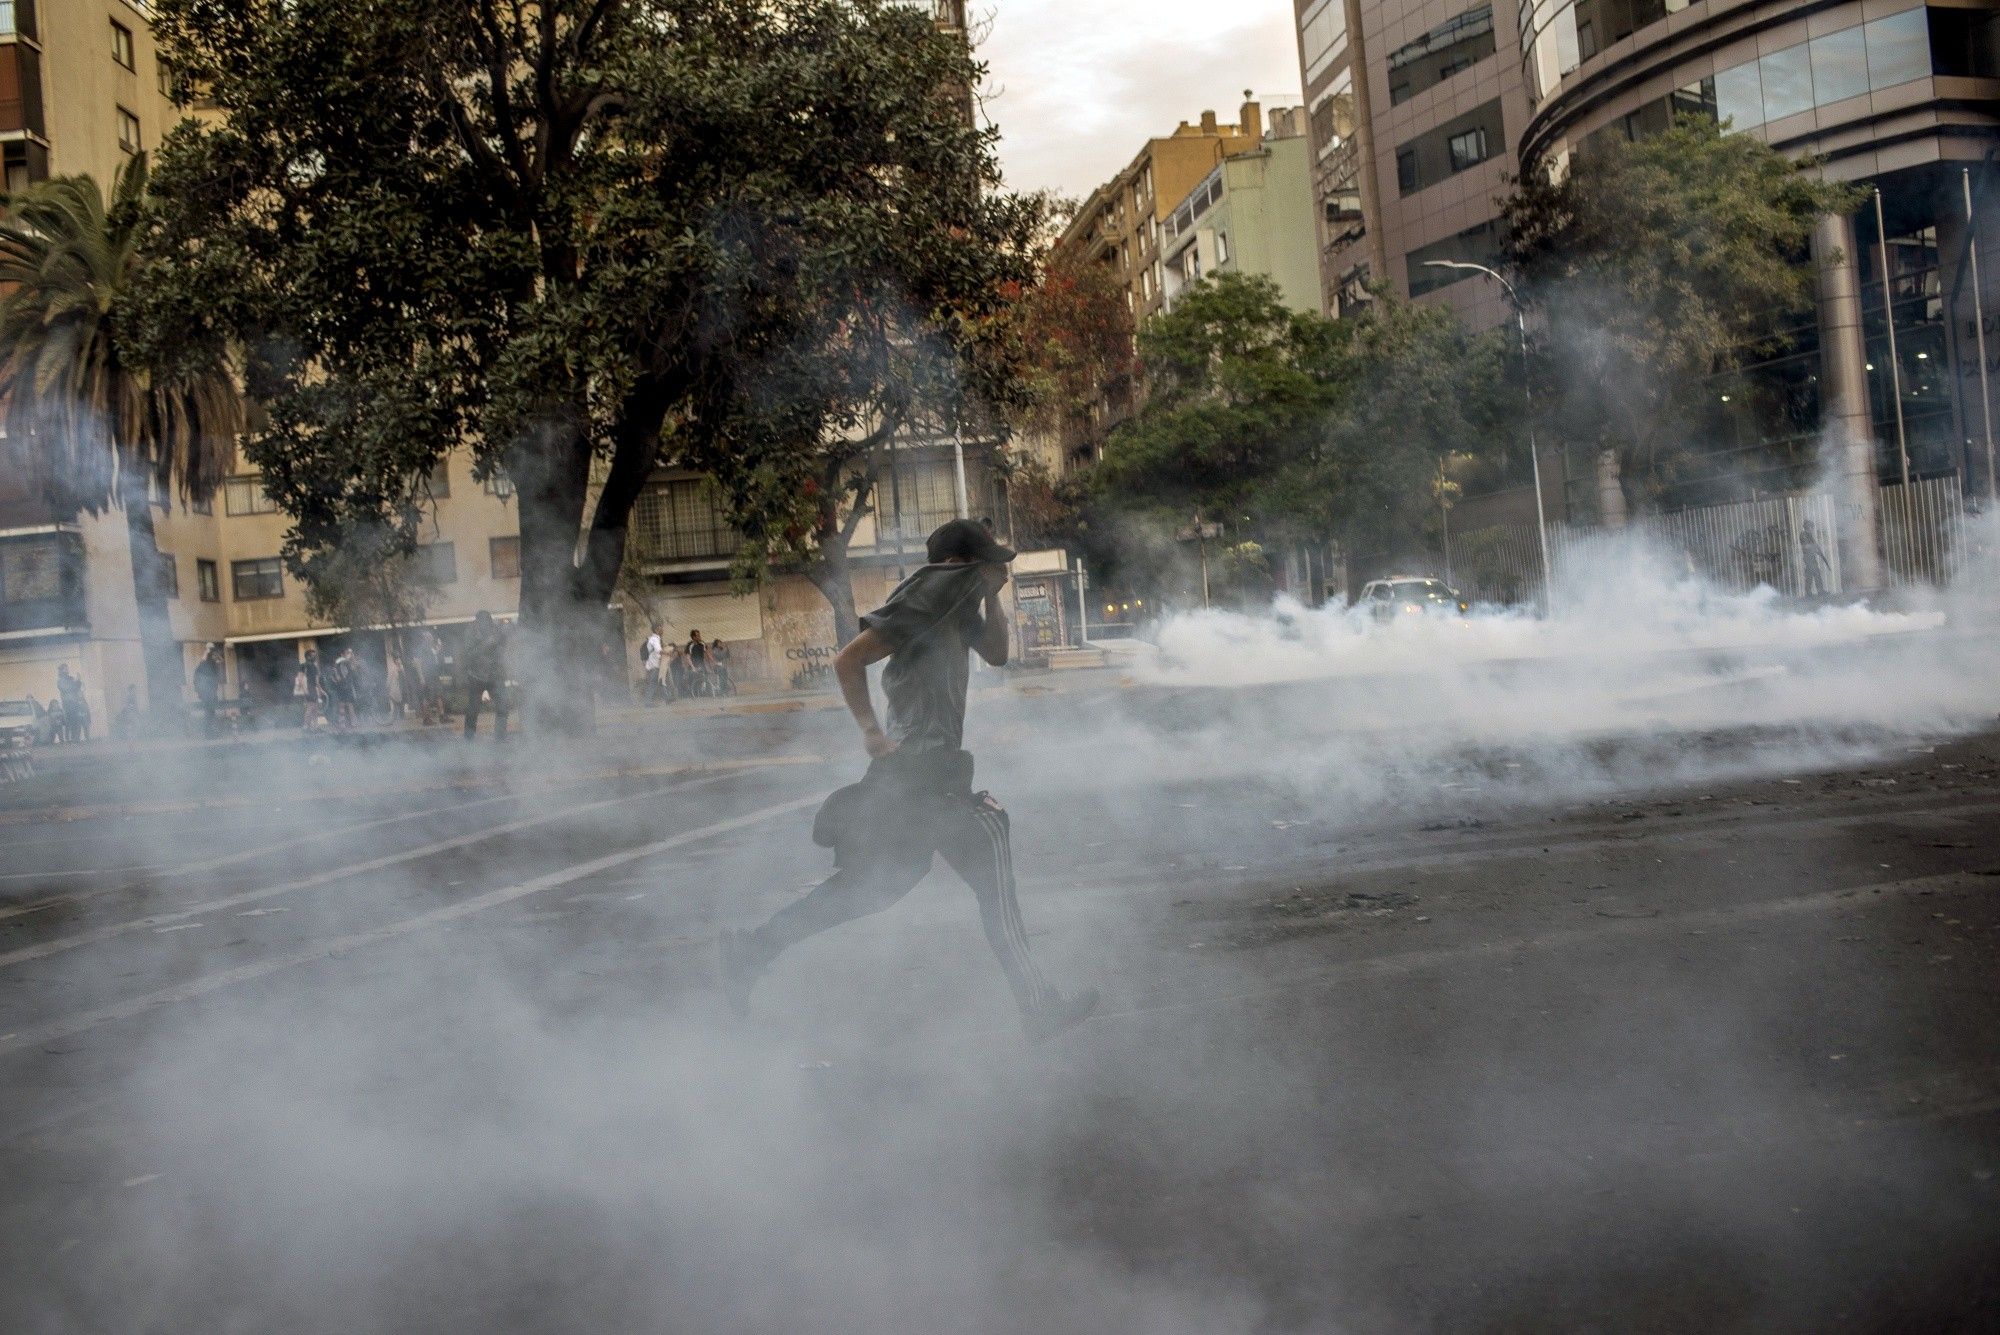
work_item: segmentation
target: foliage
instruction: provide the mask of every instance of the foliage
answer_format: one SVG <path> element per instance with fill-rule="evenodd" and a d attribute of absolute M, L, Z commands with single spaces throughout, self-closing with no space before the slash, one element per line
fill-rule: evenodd
<path fill-rule="evenodd" d="M 1543 314 L 1539 362 L 1559 398 L 1564 439 L 1617 453 L 1628 473 L 1655 480 L 1691 444 L 1710 375 L 1771 353 L 1809 307 L 1813 280 L 1808 245 L 1818 217 L 1858 206 L 1856 189 L 1824 181 L 1753 136 L 1727 133 L 1710 120 L 1688 116 L 1667 131 L 1632 144 L 1615 138 L 1580 157 L 1560 180 L 1533 173 L 1519 182 L 1505 209 L 1511 262 L 1520 274 L 1523 299 Z"/>
<path fill-rule="evenodd" d="M 850 439 L 893 420 L 998 311 L 1010 240 L 1031 230 L 1032 208 L 980 186 L 994 177 L 991 133 L 974 126 L 961 101 L 981 72 L 926 13 L 884 0 L 759 0 L 722 7 L 703 0 L 156 0 L 161 52 L 221 114 L 177 129 L 162 151 L 161 186 L 174 203 L 149 242 L 165 271 L 158 309 L 242 339 L 251 390 L 271 411 L 246 448 L 295 524 L 285 555 L 310 579 L 356 524 L 413 531 L 420 481 L 450 447 L 470 448 L 480 477 L 502 469 L 518 489 L 524 631 L 562 656 L 585 652 L 622 563 L 630 508 L 655 468 L 666 461 L 716 476 L 745 530 L 772 550 L 809 550 L 828 512 L 804 494 Z M 913 371 L 907 349 L 942 350 Z M 162 343 L 180 332 L 164 318 L 151 326 Z"/>
<path fill-rule="evenodd" d="M 1023 292 L 1013 309 L 1011 335 L 1018 343 L 1024 389 L 1013 423 L 1020 432 L 1052 441 L 1065 456 L 1094 457 L 1103 442 L 1097 422 L 1099 405 L 1128 381 L 1134 369 L 1134 330 L 1126 290 L 1109 266 L 1088 261 L 1072 251 L 1053 249 L 1047 255 L 1035 283 Z"/>
<path fill-rule="evenodd" d="M 1356 318 L 1341 320 L 1287 310 L 1271 280 L 1224 273 L 1186 290 L 1173 308 L 1140 330 L 1139 343 L 1148 393 L 1143 409 L 1114 434 L 1097 474 L 1099 489 L 1129 509 L 1144 510 L 1173 526 L 1186 525 L 1195 513 L 1273 538 L 1304 537 L 1367 544 L 1410 541 L 1434 522 L 1439 461 L 1447 455 L 1484 453 L 1498 447 L 1506 433 L 1499 338 L 1467 335 L 1447 309 L 1413 307 L 1382 293 Z"/>
<path fill-rule="evenodd" d="M 0 232 L 0 395 L 5 402 L 6 437 L 0 460 L 38 489 L 59 516 L 124 508 L 149 702 L 156 711 L 180 703 L 183 681 L 179 649 L 172 630 L 152 511 L 155 497 L 209 498 L 230 464 L 242 410 L 227 357 L 218 343 L 196 337 L 147 349 L 132 337 L 138 296 L 145 286 L 139 246 L 149 206 L 146 157 L 136 154 L 119 172 L 108 207 L 98 182 L 86 175 L 54 178 L 7 197 Z"/>
<path fill-rule="evenodd" d="M 6 435 L 19 467 L 34 480 L 59 514 L 99 513 L 120 500 L 121 474 L 135 474 L 140 488 L 202 501 L 211 495 L 228 469 L 241 411 L 226 358 L 216 353 L 199 360 L 183 344 L 177 359 L 145 360 L 134 353 L 127 326 L 137 283 L 148 174 L 145 155 L 134 155 L 120 171 L 108 206 L 97 182 L 88 176 L 55 177 L 6 198 L 0 237 L 0 396 L 5 398 Z"/>
<path fill-rule="evenodd" d="M 316 568 L 315 580 L 307 586 L 307 613 L 324 624 L 358 629 L 369 628 L 394 629 L 422 625 L 438 590 L 424 578 L 402 531 L 379 526 L 357 527 L 347 529 Z"/>

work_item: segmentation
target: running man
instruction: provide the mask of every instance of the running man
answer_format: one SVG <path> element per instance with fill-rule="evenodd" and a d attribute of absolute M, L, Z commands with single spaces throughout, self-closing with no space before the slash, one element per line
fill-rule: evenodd
<path fill-rule="evenodd" d="M 861 618 L 862 632 L 835 657 L 834 671 L 872 762 L 863 780 L 830 796 L 815 821 L 814 840 L 835 850 L 835 874 L 753 931 L 727 931 L 720 942 L 723 987 L 732 1005 L 744 1010 L 755 981 L 784 949 L 826 929 L 896 904 L 927 874 L 937 853 L 969 884 L 978 900 L 986 935 L 1016 997 L 1027 1036 L 1039 1042 L 1085 1020 L 1099 1001 L 1094 988 L 1066 997 L 1047 984 L 1032 960 L 1016 896 L 1007 814 L 989 795 L 972 791 L 973 757 L 961 748 L 971 651 L 997 667 L 1008 660 L 1007 626 L 999 595 L 1015 555 L 976 522 L 954 519 L 927 539 L 928 564 L 904 580 L 881 609 Z M 867 678 L 867 666 L 887 658 L 882 682 L 889 706 L 887 731 L 879 725 Z"/>

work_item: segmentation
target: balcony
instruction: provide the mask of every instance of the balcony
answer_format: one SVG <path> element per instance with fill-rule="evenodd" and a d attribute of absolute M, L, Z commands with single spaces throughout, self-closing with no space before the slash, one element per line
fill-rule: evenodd
<path fill-rule="evenodd" d="M 46 141 L 47 133 L 43 104 L 40 51 L 24 42 L 0 40 L 0 134 L 30 134 Z"/>
<path fill-rule="evenodd" d="M 0 638 L 88 631 L 84 592 L 84 549 L 82 535 L 70 528 L 52 528 L 44 531 L 0 536 Z"/>

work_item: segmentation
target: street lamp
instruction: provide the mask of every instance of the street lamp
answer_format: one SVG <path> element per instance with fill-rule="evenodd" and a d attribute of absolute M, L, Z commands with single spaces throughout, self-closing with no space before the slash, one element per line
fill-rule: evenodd
<path fill-rule="evenodd" d="M 1514 287 L 1503 275 L 1484 265 L 1461 261 L 1426 261 L 1421 266 L 1481 273 L 1500 283 L 1506 291 L 1515 311 L 1523 362 L 1523 380 L 1526 403 L 1533 487 L 1535 495 L 1538 537 L 1544 581 L 1544 609 L 1553 612 L 1552 570 L 1549 553 L 1539 457 L 1534 427 L 1534 407 L 1531 378 L 1528 372 L 1528 343 L 1523 310 Z"/>

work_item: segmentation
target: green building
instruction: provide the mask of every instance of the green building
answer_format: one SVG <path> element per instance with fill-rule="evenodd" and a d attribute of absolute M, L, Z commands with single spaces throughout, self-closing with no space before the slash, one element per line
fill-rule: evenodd
<path fill-rule="evenodd" d="M 1321 310 L 1321 290 L 1308 145 L 1301 114 L 1273 112 L 1272 134 L 1257 149 L 1224 158 L 1177 206 L 1162 225 L 1163 292 L 1169 308 L 1180 291 L 1205 276 L 1224 271 L 1271 277 L 1278 285 L 1287 306 L 1304 313 Z"/>

